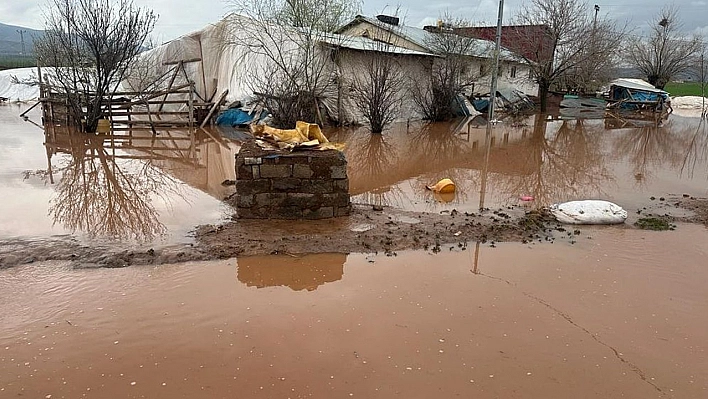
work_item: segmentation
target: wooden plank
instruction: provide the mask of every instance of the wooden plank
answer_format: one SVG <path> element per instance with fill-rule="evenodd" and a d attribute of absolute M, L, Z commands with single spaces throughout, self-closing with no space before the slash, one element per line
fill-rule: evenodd
<path fill-rule="evenodd" d="M 174 73 L 171 78 L 166 91 L 168 92 L 172 90 L 172 87 L 176 79 L 179 72 L 179 70 L 182 64 L 182 61 L 179 61 L 177 66 L 174 69 Z M 168 94 L 165 94 L 162 100 L 164 100 L 163 101 L 167 99 Z M 164 103 L 159 106 L 158 110 L 162 110 Z"/>
<path fill-rule="evenodd" d="M 116 111 L 112 112 L 112 116 L 118 116 L 139 115 L 152 115 L 156 116 L 165 115 L 188 115 L 189 111 L 135 111 L 132 110 L 128 111 Z"/>
<path fill-rule="evenodd" d="M 182 63 L 189 63 L 198 62 L 202 60 L 201 58 L 193 58 L 191 59 L 179 60 L 163 62 L 163 65 L 176 65 Z"/>
<path fill-rule="evenodd" d="M 165 104 L 187 104 L 188 100 L 167 100 L 166 99 Z M 211 107 L 213 104 L 213 102 L 206 102 L 202 103 L 196 102 L 193 104 L 198 107 Z M 162 103 L 159 101 L 147 101 L 147 105 L 148 104 L 153 105 Z M 136 105 L 144 105 L 146 102 L 144 101 L 139 102 L 141 103 L 135 104 Z M 116 103 L 115 105 L 122 105 L 117 103 Z"/>
<path fill-rule="evenodd" d="M 160 136 L 160 131 L 158 131 L 158 136 L 135 137 L 137 136 L 119 135 L 114 134 L 112 135 L 102 135 L 90 136 L 91 138 L 118 141 L 126 140 L 135 141 L 141 140 L 146 141 L 158 140 L 165 141 L 189 141 L 192 139 L 189 137 Z M 113 131 L 127 131 L 136 130 L 150 131 L 150 128 L 141 128 L 143 129 L 136 128 L 130 129 L 118 128 Z"/>
<path fill-rule="evenodd" d="M 225 98 L 228 94 L 229 90 L 227 88 L 220 96 L 218 101 L 214 102 L 213 106 L 212 106 L 207 115 L 200 125 L 200 128 L 203 128 L 213 115 L 217 109 L 218 109 Z"/>
<path fill-rule="evenodd" d="M 132 120 L 130 121 L 124 121 L 116 122 L 117 124 L 134 125 L 147 125 L 157 127 L 162 127 L 183 126 L 188 126 L 190 121 L 181 121 L 177 120 L 173 121 L 165 120 L 156 121 L 138 120 Z"/>

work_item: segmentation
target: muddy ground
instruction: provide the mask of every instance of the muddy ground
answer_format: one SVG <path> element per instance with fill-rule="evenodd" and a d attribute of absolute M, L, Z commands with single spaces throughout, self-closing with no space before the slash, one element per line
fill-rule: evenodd
<path fill-rule="evenodd" d="M 48 260 L 70 260 L 76 268 L 107 267 L 122 267 L 133 265 L 161 264 L 200 260 L 224 259 L 239 256 L 278 254 L 294 255 L 306 253 L 382 253 L 395 257 L 398 250 L 421 249 L 434 253 L 464 248 L 470 243 L 479 242 L 494 248 L 496 242 L 513 241 L 527 243 L 565 241 L 573 243 L 580 239 L 592 239 L 590 235 L 583 233 L 583 226 L 561 225 L 543 211 L 535 211 L 519 206 L 496 209 L 487 209 L 478 213 L 462 213 L 455 210 L 436 213 L 409 212 L 386 207 L 376 209 L 368 205 L 355 205 L 350 217 L 329 220 L 309 221 L 266 220 L 235 220 L 219 226 L 199 226 L 194 232 L 195 240 L 193 244 L 176 245 L 157 248 L 118 248 L 113 244 L 85 244 L 69 236 L 54 237 L 40 240 L 17 239 L 0 242 L 0 268 Z M 665 197 L 650 197 L 641 209 L 628 209 L 629 216 L 626 224 L 612 228 L 638 228 L 633 224 L 641 217 L 656 217 L 670 222 L 695 223 L 708 225 L 708 198 L 699 198 L 685 194 Z"/>

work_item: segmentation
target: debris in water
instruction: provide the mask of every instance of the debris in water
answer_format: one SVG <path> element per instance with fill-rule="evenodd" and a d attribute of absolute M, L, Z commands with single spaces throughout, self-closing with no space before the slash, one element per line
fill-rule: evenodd
<path fill-rule="evenodd" d="M 444 178 L 439 181 L 434 185 L 430 186 L 426 186 L 426 188 L 436 193 L 445 194 L 454 193 L 456 189 L 454 182 L 448 178 Z"/>

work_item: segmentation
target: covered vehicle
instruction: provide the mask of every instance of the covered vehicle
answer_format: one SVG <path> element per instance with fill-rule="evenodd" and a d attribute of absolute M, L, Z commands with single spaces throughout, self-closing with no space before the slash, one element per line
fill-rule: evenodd
<path fill-rule="evenodd" d="M 663 90 L 658 89 L 649 83 L 641 79 L 620 78 L 611 82 L 607 94 L 608 108 L 616 108 L 626 110 L 652 110 L 659 111 L 670 110 L 670 100 L 669 93 Z"/>

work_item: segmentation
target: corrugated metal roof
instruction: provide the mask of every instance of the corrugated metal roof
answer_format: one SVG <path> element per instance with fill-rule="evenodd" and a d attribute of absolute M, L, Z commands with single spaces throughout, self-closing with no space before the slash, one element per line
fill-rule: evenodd
<path fill-rule="evenodd" d="M 395 54 L 427 56 L 438 57 L 438 55 L 426 52 L 417 51 L 380 42 L 375 41 L 369 38 L 343 35 L 333 35 L 331 36 L 322 38 L 321 41 L 335 46 L 357 50 L 366 51 L 375 51 Z"/>
<path fill-rule="evenodd" d="M 616 79 L 610 83 L 610 86 L 618 86 L 636 90 L 640 90 L 655 93 L 669 94 L 666 91 L 659 89 L 647 82 L 641 79 L 629 78 L 620 78 Z"/>
<path fill-rule="evenodd" d="M 351 25 L 357 20 L 365 21 L 381 28 L 389 31 L 432 52 L 434 52 L 430 44 L 435 42 L 434 33 L 421 28 L 403 25 L 392 25 L 382 22 L 375 18 L 359 15 L 352 22 L 346 26 Z M 467 55 L 483 58 L 491 58 L 493 54 L 494 42 L 482 39 L 470 38 L 475 44 L 472 49 L 472 52 Z M 523 62 L 522 57 L 507 49 L 502 47 L 500 51 L 500 59 L 508 61 L 512 61 Z"/>

